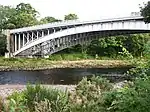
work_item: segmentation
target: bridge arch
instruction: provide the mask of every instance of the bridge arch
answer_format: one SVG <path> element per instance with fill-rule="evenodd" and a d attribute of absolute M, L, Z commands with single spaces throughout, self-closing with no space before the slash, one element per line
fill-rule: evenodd
<path fill-rule="evenodd" d="M 15 38 L 14 42 L 18 49 L 17 48 L 13 46 L 15 50 L 13 50 L 13 56 L 26 56 L 43 55 L 52 54 L 59 51 L 64 49 L 78 44 L 82 44 L 93 40 L 99 38 L 110 36 L 129 34 L 146 33 L 150 32 L 150 24 L 145 24 L 143 20 L 143 17 L 129 17 L 131 18 L 127 18 L 113 19 L 100 21 L 82 22 L 75 22 L 65 24 L 65 25 L 61 23 L 61 24 L 52 25 L 48 27 L 48 26 L 42 27 L 44 26 L 39 26 L 13 30 L 9 32 L 11 32 L 11 36 Z M 25 38 L 21 39 L 21 35 L 22 36 L 26 35 L 26 42 L 27 43 L 23 42 Z M 20 38 L 16 42 L 17 37 Z M 37 29 L 35 28 L 40 27 Z M 37 35 L 34 34 L 36 33 Z M 18 43 L 19 45 L 16 44 Z"/>

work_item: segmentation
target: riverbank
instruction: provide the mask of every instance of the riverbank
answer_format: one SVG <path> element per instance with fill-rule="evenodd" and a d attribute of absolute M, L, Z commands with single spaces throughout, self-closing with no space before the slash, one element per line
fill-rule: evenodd
<path fill-rule="evenodd" d="M 25 85 L 19 85 L 15 84 L 17 85 L 0 85 L 0 97 L 2 97 L 4 99 L 11 95 L 12 93 L 16 92 L 20 92 L 26 89 L 27 86 Z M 51 88 L 60 90 L 65 92 L 66 90 L 71 92 L 74 91 L 77 85 L 41 85 L 47 88 Z M 121 81 L 123 82 L 114 83 L 113 86 L 115 88 L 120 88 L 127 82 L 125 81 Z"/>
<path fill-rule="evenodd" d="M 0 85 L 0 97 L 2 97 L 4 99 L 9 96 L 13 93 L 16 92 L 20 92 L 26 89 L 26 85 Z M 74 90 L 76 86 L 77 85 L 41 85 L 47 88 L 51 88 L 60 90 L 64 91 L 68 90 L 69 91 L 74 91 Z"/>
<path fill-rule="evenodd" d="M 0 71 L 4 71 L 19 70 L 41 70 L 57 68 L 110 68 L 121 67 L 133 67 L 133 63 L 127 60 L 93 60 L 85 60 L 69 61 L 65 60 L 59 61 L 53 61 L 45 59 L 25 59 L 21 58 L 15 59 L 7 59 L 1 58 L 0 61 Z"/>

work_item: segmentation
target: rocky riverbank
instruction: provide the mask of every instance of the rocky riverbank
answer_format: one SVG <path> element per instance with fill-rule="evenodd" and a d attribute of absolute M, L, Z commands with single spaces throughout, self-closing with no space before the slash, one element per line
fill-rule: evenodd
<path fill-rule="evenodd" d="M 133 67 L 133 63 L 132 65 L 129 61 L 123 60 L 86 60 L 70 61 L 57 61 L 43 60 L 45 59 L 41 60 L 32 59 L 28 60 L 30 59 L 26 60 L 21 60 L 11 61 L 7 60 L 1 61 L 0 59 L 0 71 L 4 71 L 19 70 L 41 70 L 57 68 L 107 68 L 124 67 Z"/>

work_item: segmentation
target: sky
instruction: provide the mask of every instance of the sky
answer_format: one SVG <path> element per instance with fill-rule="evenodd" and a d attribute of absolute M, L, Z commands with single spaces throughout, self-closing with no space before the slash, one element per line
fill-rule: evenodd
<path fill-rule="evenodd" d="M 18 4 L 22 2 L 25 3 L 29 3 L 40 13 L 40 17 L 52 16 L 58 19 L 63 19 L 65 14 L 66 15 L 70 13 L 74 13 L 77 14 L 80 20 L 96 20 L 109 18 L 113 18 L 130 16 L 131 14 L 131 12 L 139 12 L 139 4 L 143 4 L 143 2 L 148 3 L 146 2 L 150 0 L 0 0 L 0 4 L 3 5 L 10 5 L 14 7 Z"/>

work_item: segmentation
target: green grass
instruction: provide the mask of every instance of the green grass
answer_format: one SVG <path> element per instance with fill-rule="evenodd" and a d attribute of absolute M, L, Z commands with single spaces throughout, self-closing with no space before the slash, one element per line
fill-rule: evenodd
<path fill-rule="evenodd" d="M 49 56 L 49 58 L 45 59 L 47 58 L 8 58 L 0 57 L 0 70 L 34 70 L 43 69 L 60 68 L 77 68 L 94 67 L 101 67 L 106 68 L 120 66 L 132 66 L 134 65 L 131 60 L 133 60 L 134 59 L 122 58 L 114 58 L 104 57 L 90 56 L 86 54 L 76 53 L 77 54 L 73 53 L 75 54 L 56 54 Z"/>

